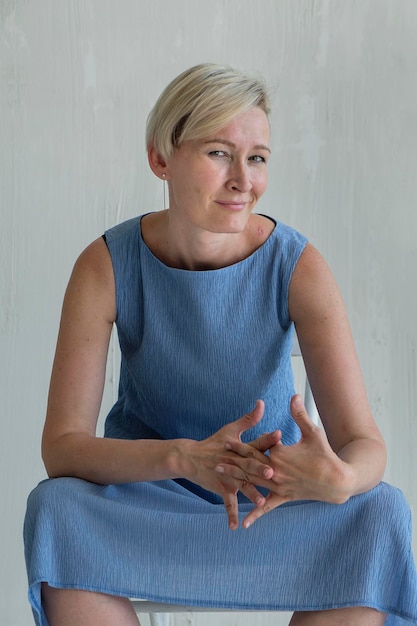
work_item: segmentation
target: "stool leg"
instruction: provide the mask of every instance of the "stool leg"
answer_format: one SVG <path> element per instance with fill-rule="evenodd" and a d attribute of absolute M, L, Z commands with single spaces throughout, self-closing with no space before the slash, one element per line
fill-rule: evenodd
<path fill-rule="evenodd" d="M 150 618 L 151 626 L 169 626 L 169 613 L 150 613 Z"/>

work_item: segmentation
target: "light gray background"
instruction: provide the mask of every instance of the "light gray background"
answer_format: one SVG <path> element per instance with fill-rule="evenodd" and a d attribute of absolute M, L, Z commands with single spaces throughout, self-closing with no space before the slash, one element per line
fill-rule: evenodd
<path fill-rule="evenodd" d="M 21 531 L 26 495 L 44 475 L 39 449 L 49 378 L 63 293 L 75 258 L 87 244 L 109 226 L 141 212 L 162 208 L 162 186 L 147 168 L 143 138 L 146 115 L 165 84 L 185 68 L 202 61 L 225 62 L 245 70 L 262 72 L 274 88 L 273 143 L 269 189 L 258 208 L 303 231 L 328 259 L 343 290 L 375 415 L 388 443 L 389 460 L 386 478 L 403 489 L 414 512 L 417 506 L 415 445 L 417 440 L 416 401 L 417 292 L 416 288 L 417 180 L 417 1 L 407 0 L 0 0 L 0 317 L 1 403 L 0 478 L 1 482 L 0 619 L 7 626 L 29 626 L 32 622 L 27 602 Z M 285 617 L 175 616 L 175 625 L 285 624 Z M 103 411 L 111 404 L 115 391 L 117 352 L 112 349 Z"/>

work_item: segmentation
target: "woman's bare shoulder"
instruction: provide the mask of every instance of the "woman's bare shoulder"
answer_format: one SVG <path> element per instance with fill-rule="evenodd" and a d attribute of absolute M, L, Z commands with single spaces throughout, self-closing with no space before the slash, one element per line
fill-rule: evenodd
<path fill-rule="evenodd" d="M 66 292 L 65 301 L 80 304 L 84 303 L 94 307 L 100 307 L 106 318 L 110 321 L 114 321 L 115 315 L 115 289 L 113 268 L 109 251 L 103 238 L 100 237 L 87 246 L 79 256 L 75 263 Z"/>
<path fill-rule="evenodd" d="M 248 222 L 248 229 L 247 229 L 249 244 L 252 252 L 264 244 L 270 236 L 274 230 L 276 225 L 275 221 L 268 217 L 260 214 L 252 214 Z"/>

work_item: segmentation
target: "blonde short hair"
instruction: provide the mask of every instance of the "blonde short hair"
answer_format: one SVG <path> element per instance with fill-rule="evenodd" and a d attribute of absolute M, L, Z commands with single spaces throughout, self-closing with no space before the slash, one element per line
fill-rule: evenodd
<path fill-rule="evenodd" d="M 178 148 L 184 141 L 204 138 L 228 124 L 234 117 L 254 106 L 260 107 L 268 117 L 270 110 L 270 102 L 266 87 L 261 78 L 247 76 L 228 66 L 213 64 L 199 64 L 185 71 L 167 85 L 148 116 L 146 132 L 146 143 L 148 150 L 152 145 L 164 159 L 169 159 L 174 148 Z"/>

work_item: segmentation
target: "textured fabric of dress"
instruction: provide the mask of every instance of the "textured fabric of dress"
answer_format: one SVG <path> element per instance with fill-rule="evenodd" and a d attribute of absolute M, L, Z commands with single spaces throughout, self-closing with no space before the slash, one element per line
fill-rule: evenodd
<path fill-rule="evenodd" d="M 387 613 L 388 626 L 417 625 L 417 578 L 411 550 L 411 515 L 401 491 L 385 483 L 340 505 L 306 501 L 286 504 L 262 517 L 251 527 L 230 532 L 221 499 L 186 480 L 101 486 L 71 477 L 43 481 L 29 496 L 24 530 L 30 601 L 37 626 L 48 626 L 41 604 L 40 587 L 43 580 L 56 587 L 82 589 L 184 605 L 259 610 L 318 610 L 366 605 Z M 266 431 L 282 429 L 284 445 L 292 445 L 300 436 L 289 412 L 289 401 L 294 392 L 290 360 L 293 331 L 288 312 L 288 290 L 291 276 L 306 242 L 304 237 L 279 222 L 264 245 L 242 262 L 219 270 L 192 272 L 165 267 L 150 251 L 141 238 L 139 217 L 108 230 L 106 236 L 116 280 L 117 326 L 122 355 L 119 398 L 107 419 L 105 436 L 121 438 L 165 438 L 188 437 L 201 440 L 254 407 L 257 398 L 264 398 L 267 411 L 260 425 L 246 434 L 247 441 Z M 240 497 L 240 519 L 253 507 L 244 497 Z"/>

